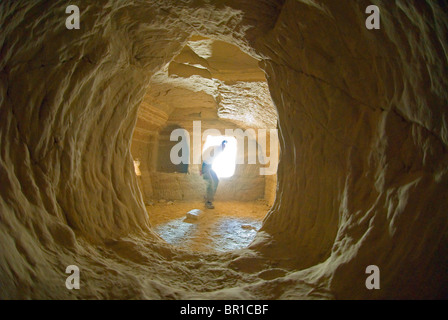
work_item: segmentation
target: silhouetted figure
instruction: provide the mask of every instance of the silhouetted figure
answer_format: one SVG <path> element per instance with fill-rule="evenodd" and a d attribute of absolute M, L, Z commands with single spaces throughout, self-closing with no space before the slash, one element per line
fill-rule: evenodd
<path fill-rule="evenodd" d="M 216 173 L 212 168 L 213 161 L 224 151 L 227 141 L 223 139 L 221 145 L 213 146 L 206 149 L 203 153 L 202 158 L 203 160 L 201 173 L 203 177 L 207 184 L 207 187 L 205 199 L 205 206 L 210 209 L 213 209 L 214 207 L 213 203 L 215 194 L 219 183 L 219 179 Z"/>

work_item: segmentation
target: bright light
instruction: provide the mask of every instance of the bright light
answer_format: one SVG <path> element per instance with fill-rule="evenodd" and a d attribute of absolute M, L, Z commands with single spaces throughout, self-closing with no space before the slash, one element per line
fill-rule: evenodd
<path fill-rule="evenodd" d="M 215 160 L 212 165 L 212 168 L 216 173 L 219 178 L 225 178 L 233 176 L 235 169 L 236 165 L 237 145 L 237 141 L 234 137 L 218 136 L 207 136 L 203 151 L 212 146 L 222 145 L 221 144 L 224 139 L 228 141 L 224 150 Z"/>

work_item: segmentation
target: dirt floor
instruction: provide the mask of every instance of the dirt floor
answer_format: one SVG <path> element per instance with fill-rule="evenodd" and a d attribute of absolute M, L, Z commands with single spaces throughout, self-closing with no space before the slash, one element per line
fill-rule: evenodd
<path fill-rule="evenodd" d="M 150 222 L 157 233 L 168 243 L 197 251 L 215 251 L 220 252 L 233 250 L 243 248 L 249 245 L 262 224 L 262 220 L 266 215 L 270 207 L 265 201 L 261 200 L 253 202 L 214 202 L 215 209 L 205 209 L 203 202 L 166 201 L 162 200 L 147 207 Z M 191 218 L 187 218 L 187 212 L 198 208 L 202 211 L 197 219 Z"/>

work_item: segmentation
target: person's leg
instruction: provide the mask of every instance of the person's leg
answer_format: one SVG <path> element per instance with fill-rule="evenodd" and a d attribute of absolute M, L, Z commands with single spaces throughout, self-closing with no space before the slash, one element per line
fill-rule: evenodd
<path fill-rule="evenodd" d="M 210 175 L 213 181 L 213 191 L 211 201 L 213 201 L 216 193 L 219 182 L 219 177 L 218 179 L 217 175 L 214 170 L 210 170 Z"/>
<path fill-rule="evenodd" d="M 214 195 L 214 188 L 215 190 L 214 184 L 215 184 L 211 173 L 212 171 L 210 167 L 204 164 L 203 168 L 202 173 L 203 171 L 203 177 L 206 182 L 206 190 L 205 203 L 206 207 L 211 209 L 214 208 L 212 204 L 213 199 Z"/>
<path fill-rule="evenodd" d="M 205 177 L 207 185 L 206 188 L 206 200 L 207 202 L 211 202 L 213 201 L 214 189 L 214 184 L 213 179 L 210 173 L 207 173 L 206 177 Z"/>

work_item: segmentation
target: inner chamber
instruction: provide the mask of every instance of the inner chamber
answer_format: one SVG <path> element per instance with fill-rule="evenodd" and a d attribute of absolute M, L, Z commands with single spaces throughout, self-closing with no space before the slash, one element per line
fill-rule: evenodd
<path fill-rule="evenodd" d="M 236 46 L 226 42 L 193 35 L 178 54 L 152 78 L 145 96 L 139 108 L 137 121 L 132 140 L 131 151 L 135 163 L 138 182 L 151 224 L 159 235 L 169 243 L 200 251 L 224 251 L 242 248 L 250 243 L 261 226 L 261 222 L 274 201 L 276 192 L 278 153 L 277 133 L 272 136 L 275 146 L 271 146 L 271 130 L 277 132 L 277 113 L 272 101 L 263 70 L 258 65 L 259 61 L 243 52 Z M 201 166 L 201 153 L 210 146 L 220 144 L 224 140 L 229 141 L 222 155 L 232 157 L 215 161 L 213 167 L 219 178 L 213 209 L 207 209 L 204 205 L 206 182 L 200 174 Z M 201 210 L 198 220 L 192 221 L 186 214 L 192 210 Z M 182 163 L 171 158 L 179 155 Z M 271 168 L 270 172 L 264 173 L 261 168 Z M 262 137 L 258 136 L 261 129 Z"/>

